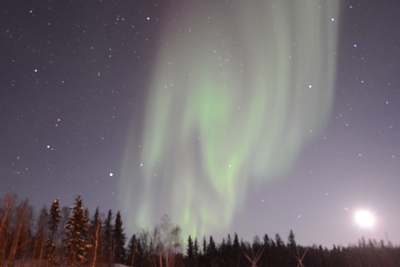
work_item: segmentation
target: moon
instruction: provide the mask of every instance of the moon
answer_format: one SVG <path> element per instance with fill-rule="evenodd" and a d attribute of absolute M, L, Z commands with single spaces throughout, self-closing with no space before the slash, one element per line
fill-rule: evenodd
<path fill-rule="evenodd" d="M 364 227 L 368 228 L 373 226 L 375 219 L 373 215 L 373 214 L 368 211 L 362 210 L 361 210 L 357 212 L 355 216 L 356 223 L 362 227 Z"/>

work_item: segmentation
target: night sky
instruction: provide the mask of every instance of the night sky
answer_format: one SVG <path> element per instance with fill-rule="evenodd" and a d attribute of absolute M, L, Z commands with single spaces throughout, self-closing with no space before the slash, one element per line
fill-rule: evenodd
<path fill-rule="evenodd" d="M 253 1 L 226 0 L 186 1 L 115 0 L 85 1 L 5 1 L 0 4 L 1 59 L 0 64 L 0 196 L 11 189 L 38 209 L 59 197 L 61 206 L 70 206 L 79 194 L 92 214 L 97 205 L 103 213 L 120 210 L 128 237 L 142 226 L 154 227 L 163 214 L 169 214 L 174 222 L 182 227 L 184 235 L 212 235 L 216 241 L 235 232 L 246 241 L 267 234 L 272 237 L 278 232 L 285 241 L 291 228 L 298 243 L 305 245 L 320 244 L 324 246 L 356 244 L 361 237 L 400 243 L 400 50 L 400 1 L 257 0 Z M 362 227 L 355 222 L 355 214 L 360 210 L 368 210 L 376 220 L 372 227 Z"/>

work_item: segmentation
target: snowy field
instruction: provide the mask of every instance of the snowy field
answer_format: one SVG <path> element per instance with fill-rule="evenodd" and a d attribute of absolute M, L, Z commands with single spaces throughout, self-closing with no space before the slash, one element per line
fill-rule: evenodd
<path fill-rule="evenodd" d="M 15 261 L 13 266 L 16 267 L 40 267 L 40 265 L 39 263 L 35 261 L 33 262 L 25 261 L 23 262 L 19 261 Z M 129 267 L 129 266 L 121 264 L 113 264 L 112 267 Z M 106 264 L 97 264 L 96 267 L 107 267 L 110 265 Z M 42 264 L 42 266 L 45 266 L 45 264 Z M 5 266 L 7 265 L 6 263 Z M 67 266 L 66 264 L 65 266 Z"/>

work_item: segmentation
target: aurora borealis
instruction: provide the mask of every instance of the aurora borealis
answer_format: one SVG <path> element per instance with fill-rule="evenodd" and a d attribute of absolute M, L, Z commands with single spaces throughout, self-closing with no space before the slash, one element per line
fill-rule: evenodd
<path fill-rule="evenodd" d="M 236 213 L 242 209 L 246 194 L 258 185 L 265 185 L 290 170 L 302 148 L 313 138 L 319 135 L 330 113 L 333 99 L 336 62 L 336 47 L 339 3 L 335 1 L 256 1 L 252 2 L 234 1 L 226 3 L 212 1 L 180 3 L 168 12 L 171 23 L 162 28 L 162 37 L 156 53 L 156 60 L 152 71 L 143 132 L 143 144 L 140 155 L 140 165 L 132 166 L 136 155 L 126 155 L 120 181 L 121 201 L 128 208 L 132 204 L 131 189 L 137 187 L 142 188 L 140 200 L 136 201 L 138 213 L 132 213 L 131 221 L 141 225 L 149 225 L 164 213 L 170 214 L 186 232 L 203 236 L 208 230 L 221 231 L 228 227 Z M 139 175 L 141 180 L 133 178 Z M 128 147 L 135 145 L 128 142 Z M 161 200 L 154 197 L 161 196 Z"/>
<path fill-rule="evenodd" d="M 188 234 L 196 235 L 198 240 L 211 235 L 217 243 L 229 234 L 237 233 L 246 242 L 256 236 L 280 234 L 284 241 L 292 229 L 298 244 L 327 246 L 355 244 L 362 237 L 400 244 L 399 219 L 400 187 L 400 104 L 399 1 L 338 0 L 261 0 L 247 1 L 231 0 L 179 1 L 143 0 L 109 0 L 69 1 L 33 0 L 28 2 L 3 1 L 0 10 L 1 59 L 0 68 L 0 199 L 11 189 L 21 198 L 27 198 L 37 210 L 59 198 L 60 206 L 71 206 L 77 195 L 81 195 L 92 216 L 97 206 L 104 217 L 110 209 L 115 214 L 120 211 L 127 237 L 139 232 L 142 227 L 153 228 L 165 213 L 182 229 L 182 238 L 186 240 Z M 373 216 L 374 226 L 367 230 L 356 223 L 356 215 L 364 211 Z"/>

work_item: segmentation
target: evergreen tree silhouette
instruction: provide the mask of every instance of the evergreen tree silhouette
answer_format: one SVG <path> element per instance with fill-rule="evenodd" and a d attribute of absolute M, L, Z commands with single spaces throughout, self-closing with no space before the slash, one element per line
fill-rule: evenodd
<path fill-rule="evenodd" d="M 102 238 L 103 242 L 102 243 L 102 259 L 101 261 L 110 265 L 113 263 L 114 242 L 113 235 L 113 231 L 114 227 L 112 223 L 113 218 L 111 209 L 110 209 L 106 218 L 103 225 Z"/>
<path fill-rule="evenodd" d="M 46 244 L 46 257 L 51 266 L 52 265 L 55 264 L 55 256 L 56 244 L 55 244 L 58 232 L 58 228 L 61 217 L 60 213 L 59 204 L 59 200 L 57 199 L 55 200 L 54 200 L 52 205 L 50 209 L 49 218 L 48 220 L 49 232 Z"/>
<path fill-rule="evenodd" d="M 114 259 L 113 263 L 123 263 L 125 258 L 125 251 L 124 244 L 125 246 L 126 237 L 124 233 L 124 229 L 122 227 L 122 221 L 121 216 L 119 210 L 116 216 L 114 229 L 113 234 L 115 247 L 114 245 Z"/>
<path fill-rule="evenodd" d="M 137 254 L 137 241 L 136 236 L 137 235 L 133 234 L 129 242 L 127 252 L 127 259 L 126 264 L 129 266 L 135 266 L 135 262 Z"/>
<path fill-rule="evenodd" d="M 83 201 L 80 195 L 75 200 L 75 206 L 71 207 L 73 213 L 69 216 L 67 225 L 65 226 L 67 230 L 67 240 L 66 238 L 67 246 L 67 258 L 68 266 L 82 266 L 86 261 L 86 255 L 87 251 L 90 246 L 87 235 L 88 229 L 88 211 L 83 205 Z"/>
<path fill-rule="evenodd" d="M 92 248 L 90 252 L 91 254 L 89 258 L 90 258 L 91 264 L 92 267 L 96 266 L 96 262 L 98 262 L 98 258 L 100 254 L 101 250 L 101 221 L 100 217 L 99 208 L 97 207 L 89 228 L 89 233 L 91 248 Z"/>
<path fill-rule="evenodd" d="M 194 245 L 191 237 L 189 234 L 188 238 L 187 251 L 186 249 L 187 259 L 188 266 L 194 266 L 195 264 L 194 247 Z"/>

